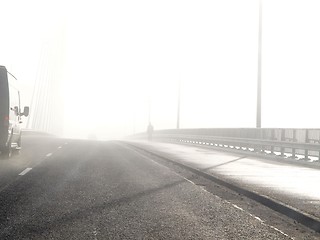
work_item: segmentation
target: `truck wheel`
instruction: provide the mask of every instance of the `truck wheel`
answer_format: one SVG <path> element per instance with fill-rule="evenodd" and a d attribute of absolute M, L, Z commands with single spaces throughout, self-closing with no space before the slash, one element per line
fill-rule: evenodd
<path fill-rule="evenodd" d="M 12 154 L 17 155 L 21 154 L 20 153 L 21 147 L 21 136 L 20 136 L 17 142 L 17 147 L 14 149 Z"/>
<path fill-rule="evenodd" d="M 5 159 L 7 159 L 11 158 L 12 154 L 12 143 L 11 145 L 12 139 L 10 138 L 9 142 L 8 140 L 8 145 L 3 149 L 2 149 L 1 153 L 1 157 Z"/>
<path fill-rule="evenodd" d="M 21 134 L 18 140 L 17 144 L 19 151 L 21 149 Z"/>
<path fill-rule="evenodd" d="M 9 146 L 4 149 L 1 153 L 2 158 L 7 159 L 11 158 L 12 154 L 12 150 L 11 145 L 10 143 Z"/>

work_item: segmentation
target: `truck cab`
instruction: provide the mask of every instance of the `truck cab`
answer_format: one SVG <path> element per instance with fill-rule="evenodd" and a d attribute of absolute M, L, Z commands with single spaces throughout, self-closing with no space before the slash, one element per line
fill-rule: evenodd
<path fill-rule="evenodd" d="M 6 157 L 10 157 L 13 150 L 21 150 L 21 130 L 22 116 L 29 116 L 29 107 L 25 107 L 23 112 L 21 112 L 20 99 L 20 93 L 19 89 L 17 85 L 17 81 L 9 74 L 4 66 L 0 66 L 0 151 L 2 156 Z"/>

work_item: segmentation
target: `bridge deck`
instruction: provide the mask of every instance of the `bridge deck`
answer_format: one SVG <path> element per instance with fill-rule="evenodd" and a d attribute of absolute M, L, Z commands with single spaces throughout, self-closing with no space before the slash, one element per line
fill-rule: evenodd
<path fill-rule="evenodd" d="M 272 160 L 238 154 L 226 153 L 213 150 L 207 148 L 167 143 L 135 141 L 135 144 L 178 162 L 203 171 L 246 189 L 271 198 L 308 214 L 320 220 L 320 192 L 317 187 L 320 182 L 320 171 L 319 167 L 312 165 L 304 167 L 297 163 L 289 163 L 286 161 Z"/>

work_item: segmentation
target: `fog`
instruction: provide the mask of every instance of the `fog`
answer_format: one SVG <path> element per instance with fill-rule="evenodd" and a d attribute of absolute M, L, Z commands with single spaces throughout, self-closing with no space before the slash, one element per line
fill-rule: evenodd
<path fill-rule="evenodd" d="M 16 76 L 20 82 L 23 105 L 30 105 L 32 114 L 32 106 L 44 104 L 44 99 L 31 104 L 35 86 L 51 81 L 55 107 L 51 107 L 52 122 L 61 126 L 63 136 L 85 138 L 89 135 L 94 135 L 101 139 L 116 138 L 145 131 L 150 120 L 156 130 L 176 127 L 179 80 L 181 85 L 181 103 L 180 128 L 225 127 L 255 127 L 258 53 L 259 0 L 191 1 L 56 1 L 32 0 L 27 1 L 9 1 L 1 3 L 3 11 L 0 17 L 2 32 L 0 40 L 0 63 Z M 317 108 L 320 76 L 320 14 L 320 2 L 316 0 L 263 0 L 262 35 L 262 127 L 296 127 L 319 128 L 320 114 Z"/>

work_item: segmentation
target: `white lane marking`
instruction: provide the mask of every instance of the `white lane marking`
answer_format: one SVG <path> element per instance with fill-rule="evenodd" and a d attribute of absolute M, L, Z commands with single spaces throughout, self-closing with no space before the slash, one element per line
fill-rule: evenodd
<path fill-rule="evenodd" d="M 179 174 L 178 174 L 175 172 L 174 172 L 176 175 L 182 178 L 190 183 L 194 185 L 197 185 L 195 183 L 188 179 Z"/>
<path fill-rule="evenodd" d="M 48 157 L 52 156 L 53 153 L 49 153 L 45 156 Z"/>
<path fill-rule="evenodd" d="M 257 220 L 263 225 L 269 227 L 274 230 L 287 237 L 290 239 L 294 240 L 294 238 L 293 238 L 284 232 L 277 228 L 264 222 L 260 217 L 254 215 L 240 207 L 235 204 L 232 204 L 231 202 L 221 198 L 218 196 L 208 191 L 203 187 L 201 187 L 202 190 L 213 195 L 213 196 L 217 197 L 223 201 L 227 202 L 227 203 L 232 205 L 235 208 L 247 214 L 251 217 Z M 175 172 L 173 172 L 177 175 L 181 177 L 192 184 L 196 186 L 199 186 L 190 180 Z M 156 162 L 156 163 L 160 165 L 160 164 Z M 153 159 L 152 161 L 154 161 Z"/>
<path fill-rule="evenodd" d="M 31 168 L 27 168 L 18 175 L 22 176 L 25 175 L 27 173 L 31 170 L 33 169 Z"/>
<path fill-rule="evenodd" d="M 58 149 L 61 149 L 62 147 L 63 146 L 59 146 Z"/>
<path fill-rule="evenodd" d="M 261 225 L 267 226 L 292 240 L 294 240 L 295 239 L 284 232 L 277 228 L 264 222 L 262 219 L 236 205 L 231 203 L 231 202 L 220 197 L 208 191 L 203 187 L 201 187 L 199 188 L 206 192 L 213 195 L 214 196 L 231 205 L 241 211 L 242 211 L 247 214 L 251 217 L 259 221 Z M 184 177 L 170 168 L 164 165 L 163 165 L 147 156 L 136 150 L 131 148 L 125 147 L 137 153 L 141 156 L 150 161 L 150 160 L 156 164 L 158 165 L 166 168 L 172 172 L 176 175 L 182 178 L 192 184 L 196 186 L 199 186 L 190 180 Z"/>
<path fill-rule="evenodd" d="M 254 216 L 256 215 L 249 213 L 251 212 L 246 211 L 243 209 L 234 204 L 233 204 L 230 202 L 226 200 L 225 201 L 230 204 L 234 207 L 244 212 L 253 218 L 257 220 L 263 225 L 268 227 L 276 231 L 292 240 L 293 240 L 295 239 L 284 232 L 277 228 L 269 224 L 268 224 L 260 218 L 258 216 Z"/>
<path fill-rule="evenodd" d="M 66 145 L 68 145 L 68 142 L 63 143 Z"/>
<path fill-rule="evenodd" d="M 97 235 L 98 233 L 96 228 L 94 228 L 93 234 L 94 236 L 94 240 L 98 240 Z"/>
<path fill-rule="evenodd" d="M 244 211 L 242 208 L 234 204 L 232 204 L 232 206 L 242 211 Z"/>
<path fill-rule="evenodd" d="M 274 229 L 274 230 L 279 232 L 285 236 L 289 237 L 291 239 L 295 239 L 291 237 L 290 236 L 279 229 L 271 225 L 268 226 L 273 229 Z"/>
<path fill-rule="evenodd" d="M 264 222 L 262 219 L 256 216 L 254 216 L 254 218 L 261 222 Z"/>

